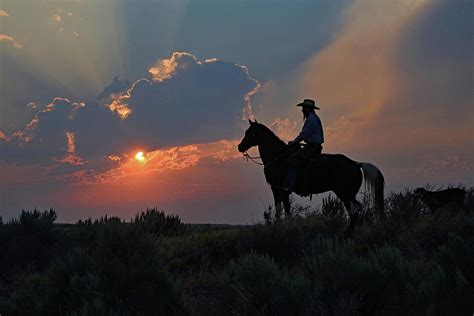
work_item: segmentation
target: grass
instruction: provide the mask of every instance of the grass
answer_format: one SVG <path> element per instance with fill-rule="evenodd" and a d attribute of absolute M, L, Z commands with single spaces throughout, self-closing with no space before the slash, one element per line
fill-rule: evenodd
<path fill-rule="evenodd" d="M 19 218 L 0 225 L 0 315 L 221 315 L 225 314 L 260 315 L 422 315 L 471 314 L 474 310 L 474 216 L 460 211 L 429 213 L 415 200 L 411 191 L 390 194 L 386 200 L 387 221 L 376 227 L 370 215 L 370 205 L 364 205 L 365 212 L 351 239 L 343 238 L 343 232 L 347 219 L 341 203 L 329 196 L 318 210 L 296 206 L 292 217 L 276 221 L 270 209 L 265 215 L 264 223 L 250 226 L 212 225 L 186 225 L 177 217 L 152 209 L 142 212 L 129 222 L 112 217 L 80 221 L 73 225 L 55 225 L 56 214 L 55 210 L 22 212 Z"/>

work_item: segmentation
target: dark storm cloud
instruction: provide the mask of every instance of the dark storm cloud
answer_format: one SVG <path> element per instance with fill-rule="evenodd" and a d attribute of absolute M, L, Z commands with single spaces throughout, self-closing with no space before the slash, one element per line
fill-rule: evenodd
<path fill-rule="evenodd" d="M 125 79 L 121 79 L 117 77 L 114 77 L 112 83 L 108 86 L 98 95 L 97 99 L 102 100 L 110 96 L 111 95 L 116 93 L 120 93 L 125 91 L 130 87 L 130 83 L 129 80 Z"/>
<path fill-rule="evenodd" d="M 0 159 L 12 164 L 19 165 L 42 165 L 49 164 L 54 159 L 63 156 L 67 153 L 67 132 L 71 130 L 71 123 L 75 116 L 77 111 L 86 106 L 82 103 L 73 103 L 67 99 L 57 97 L 43 109 L 39 111 L 23 129 L 16 132 L 6 138 L 0 140 L 0 150 L 1 154 Z"/>
<path fill-rule="evenodd" d="M 137 149 L 151 150 L 163 147 L 210 142 L 234 136 L 239 132 L 243 109 L 247 106 L 248 94 L 258 87 L 258 82 L 250 77 L 246 67 L 214 59 L 201 61 L 189 53 L 175 53 L 169 58 L 160 60 L 150 69 L 147 75 L 131 84 L 128 80 L 115 78 L 102 92 L 95 101 L 74 102 L 65 98 L 56 98 L 48 105 L 38 112 L 24 128 L 10 135 L 4 134 L 0 139 L 0 159 L 12 164 L 23 165 L 51 165 L 50 173 L 55 174 L 63 174 L 71 171 L 108 168 L 115 164 L 107 156 L 129 153 Z"/>
<path fill-rule="evenodd" d="M 137 140 L 141 139 L 144 143 L 159 146 L 180 145 L 201 142 L 209 142 L 234 136 L 239 127 L 239 122 L 242 117 L 242 111 L 245 105 L 245 95 L 251 91 L 257 86 L 257 82 L 250 77 L 246 68 L 234 64 L 216 60 L 200 62 L 193 55 L 176 53 L 168 60 L 159 62 L 149 70 L 154 79 L 149 82 L 141 81 L 131 90 L 128 104 L 133 113 L 125 120 L 128 127 L 137 134 Z"/>

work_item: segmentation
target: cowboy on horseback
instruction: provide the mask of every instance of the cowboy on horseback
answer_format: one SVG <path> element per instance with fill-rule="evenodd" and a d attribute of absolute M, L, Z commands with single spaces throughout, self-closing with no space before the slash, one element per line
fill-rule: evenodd
<path fill-rule="evenodd" d="M 302 107 L 303 116 L 305 121 L 301 133 L 293 140 L 288 143 L 289 146 L 298 145 L 303 141 L 306 143 L 304 147 L 289 157 L 289 163 L 287 181 L 288 186 L 287 190 L 294 193 L 297 183 L 297 168 L 301 165 L 301 161 L 304 161 L 306 157 L 315 158 L 322 154 L 322 144 L 324 141 L 323 129 L 319 116 L 314 112 L 320 108 L 315 105 L 315 101 L 310 99 L 306 99 L 301 103 L 296 105 Z"/>
<path fill-rule="evenodd" d="M 304 176 L 297 186 L 294 192 L 302 196 L 332 191 L 343 203 L 349 214 L 350 222 L 345 232 L 349 236 L 354 230 L 359 213 L 362 207 L 361 203 L 357 201 L 356 197 L 364 181 L 367 187 L 374 206 L 374 212 L 381 221 L 384 217 L 384 177 L 380 170 L 372 163 L 355 161 L 342 154 L 318 154 L 316 159 L 303 160 Z M 249 128 L 245 131 L 245 135 L 237 147 L 238 151 L 245 154 L 251 147 L 257 147 L 263 164 L 265 179 L 270 186 L 274 197 L 276 218 L 280 218 L 283 204 L 287 216 L 291 216 L 290 192 L 283 187 L 288 167 L 287 158 L 289 153 L 294 153 L 296 148 L 292 148 L 280 139 L 266 126 L 258 122 L 249 120 Z"/>

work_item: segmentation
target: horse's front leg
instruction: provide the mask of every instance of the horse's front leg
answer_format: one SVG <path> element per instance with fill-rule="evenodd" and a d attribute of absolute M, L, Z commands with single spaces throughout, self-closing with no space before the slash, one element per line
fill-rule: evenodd
<path fill-rule="evenodd" d="M 272 189 L 273 197 L 274 197 L 275 209 L 275 217 L 276 219 L 280 219 L 281 217 L 281 213 L 282 209 L 281 205 L 282 201 L 282 197 L 281 190 L 276 189 Z"/>

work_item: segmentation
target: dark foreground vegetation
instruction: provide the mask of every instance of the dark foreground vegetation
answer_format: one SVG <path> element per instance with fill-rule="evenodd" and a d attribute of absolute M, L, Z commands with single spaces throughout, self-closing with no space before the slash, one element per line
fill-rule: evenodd
<path fill-rule="evenodd" d="M 433 214 L 427 212 L 410 191 L 390 195 L 386 201 L 386 223 L 377 226 L 366 209 L 352 239 L 345 239 L 342 232 L 347 224 L 342 205 L 336 199 L 328 198 L 318 210 L 296 206 L 292 218 L 274 221 L 271 210 L 265 213 L 265 223 L 246 227 L 197 228 L 181 223 L 180 219 L 152 209 L 137 215 L 130 223 L 111 217 L 82 221 L 74 225 L 55 225 L 56 211 L 23 211 L 18 219 L 0 225 L 0 315 L 256 315 L 471 315 L 474 311 L 474 216 L 457 210 L 439 210 Z"/>

